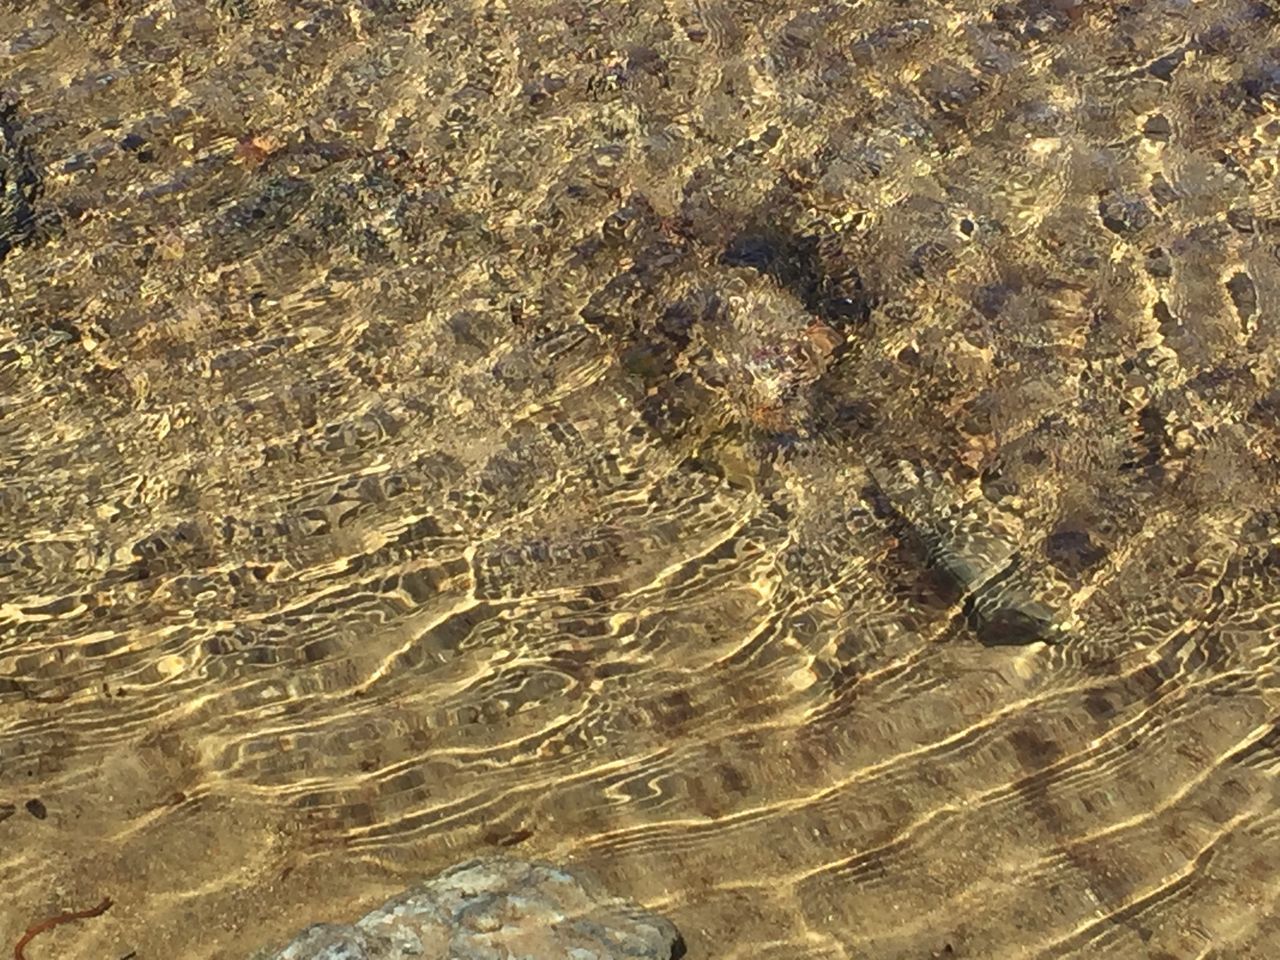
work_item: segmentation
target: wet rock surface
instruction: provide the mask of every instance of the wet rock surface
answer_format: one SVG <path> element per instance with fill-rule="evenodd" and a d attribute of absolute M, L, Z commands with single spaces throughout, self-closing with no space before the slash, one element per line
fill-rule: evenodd
<path fill-rule="evenodd" d="M 390 900 L 353 924 L 314 924 L 278 952 L 260 952 L 255 960 L 398 960 L 410 957 L 486 960 L 511 957 L 538 960 L 621 960 L 625 958 L 668 960 L 685 955 L 680 935 L 669 921 L 609 895 L 578 874 L 548 864 L 491 857 L 460 864 Z"/>

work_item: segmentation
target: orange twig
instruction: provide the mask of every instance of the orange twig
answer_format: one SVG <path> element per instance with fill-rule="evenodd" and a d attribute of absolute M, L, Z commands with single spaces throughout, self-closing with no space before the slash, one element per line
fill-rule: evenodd
<path fill-rule="evenodd" d="M 112 905 L 111 898 L 104 898 L 102 902 L 93 908 L 80 911 L 63 913 L 35 924 L 28 929 L 14 947 L 14 960 L 27 960 L 24 953 L 24 948 L 36 936 L 55 927 L 72 921 L 91 918 L 104 914 Z"/>

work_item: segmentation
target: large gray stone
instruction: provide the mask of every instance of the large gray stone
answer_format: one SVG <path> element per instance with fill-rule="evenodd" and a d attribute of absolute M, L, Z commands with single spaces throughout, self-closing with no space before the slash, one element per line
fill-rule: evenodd
<path fill-rule="evenodd" d="M 577 874 L 551 865 L 494 857 L 462 863 L 388 901 L 352 925 L 320 924 L 309 927 L 279 952 L 260 954 L 265 960 L 548 960 L 621 960 L 625 958 L 673 960 L 684 955 L 684 944 L 672 922 L 608 895 Z"/>

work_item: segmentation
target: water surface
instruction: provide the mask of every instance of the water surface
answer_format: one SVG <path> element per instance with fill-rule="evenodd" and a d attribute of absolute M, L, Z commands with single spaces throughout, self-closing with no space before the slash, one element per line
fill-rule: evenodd
<path fill-rule="evenodd" d="M 1280 394 L 1279 11 L 1255 0 L 792 3 L 172 0 L 44 0 L 0 12 L 0 934 L 10 944 L 33 922 L 112 897 L 109 913 L 40 936 L 28 956 L 240 958 L 314 920 L 353 918 L 420 876 L 494 849 L 587 866 L 615 890 L 675 919 L 696 958 L 1264 958 L 1280 949 L 1280 685 Z"/>

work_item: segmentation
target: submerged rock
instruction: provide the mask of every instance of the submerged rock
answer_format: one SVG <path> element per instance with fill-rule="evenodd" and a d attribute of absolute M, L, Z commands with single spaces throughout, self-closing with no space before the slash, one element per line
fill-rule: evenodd
<path fill-rule="evenodd" d="M 612 897 L 572 872 L 547 864 L 496 858 L 465 862 L 397 896 L 352 924 L 319 924 L 309 927 L 280 951 L 259 953 L 257 960 L 473 960 L 562 960 L 621 960 L 625 958 L 673 960 L 684 955 L 684 944 L 672 922 Z"/>

